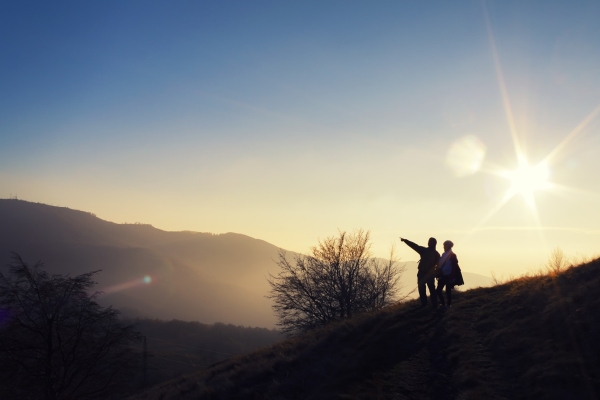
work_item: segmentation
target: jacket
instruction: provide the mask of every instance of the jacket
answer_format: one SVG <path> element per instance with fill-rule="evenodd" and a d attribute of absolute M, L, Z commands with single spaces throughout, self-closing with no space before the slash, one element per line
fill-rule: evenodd
<path fill-rule="evenodd" d="M 450 262 L 451 266 L 451 272 L 448 276 L 449 282 L 452 282 L 456 276 L 458 268 L 458 260 L 456 254 L 452 252 L 448 257 L 448 259 L 443 263 L 448 262 Z M 443 265 L 438 265 L 438 267 L 436 271 L 436 278 L 441 278 L 443 275 L 443 270 L 442 272 Z"/>
<path fill-rule="evenodd" d="M 417 277 L 429 276 L 433 277 L 435 276 L 436 268 L 439 262 L 440 256 L 439 252 L 432 248 L 420 246 L 411 241 L 404 239 L 404 242 L 421 256 L 421 259 L 419 260 Z"/>

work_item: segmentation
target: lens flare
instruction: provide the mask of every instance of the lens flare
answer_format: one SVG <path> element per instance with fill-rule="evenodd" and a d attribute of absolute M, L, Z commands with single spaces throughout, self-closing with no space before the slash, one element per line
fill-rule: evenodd
<path fill-rule="evenodd" d="M 147 275 L 142 278 L 133 280 L 123 283 L 111 286 L 101 290 L 106 294 L 117 292 L 141 286 L 150 284 L 152 281 L 152 277 L 149 275 Z"/>
<path fill-rule="evenodd" d="M 475 136 L 470 135 L 461 138 L 452 144 L 447 153 L 446 157 L 446 161 L 456 176 L 464 176 L 476 173 L 480 168 L 485 158 L 486 146 Z"/>

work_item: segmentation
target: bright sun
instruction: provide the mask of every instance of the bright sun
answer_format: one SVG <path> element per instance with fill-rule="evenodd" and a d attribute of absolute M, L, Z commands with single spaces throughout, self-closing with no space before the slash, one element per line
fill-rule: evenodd
<path fill-rule="evenodd" d="M 511 186 L 505 197 L 512 198 L 514 195 L 521 194 L 529 206 L 535 209 L 534 192 L 540 190 L 549 189 L 551 185 L 548 180 L 550 173 L 548 166 L 544 163 L 533 166 L 531 166 L 524 158 L 519 161 L 520 166 L 515 170 L 502 173 L 502 176 L 510 180 Z"/>
<path fill-rule="evenodd" d="M 486 23 L 500 91 L 505 111 L 507 122 L 512 139 L 518 162 L 518 168 L 512 171 L 495 169 L 487 172 L 500 176 L 509 180 L 510 186 L 504 196 L 483 219 L 474 230 L 475 231 L 485 224 L 492 217 L 510 200 L 517 195 L 521 195 L 530 208 L 539 226 L 541 225 L 536 205 L 534 194 L 540 191 L 567 189 L 563 186 L 549 182 L 550 174 L 549 166 L 552 160 L 563 148 L 586 128 L 590 122 L 600 115 L 600 104 L 576 126 L 538 165 L 530 165 L 521 145 L 506 86 L 489 18 L 486 11 Z M 458 156 L 462 155 L 459 151 Z"/>

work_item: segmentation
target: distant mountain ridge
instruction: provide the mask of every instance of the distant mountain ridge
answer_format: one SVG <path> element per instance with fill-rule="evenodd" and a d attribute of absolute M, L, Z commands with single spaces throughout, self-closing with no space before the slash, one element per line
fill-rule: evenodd
<path fill-rule="evenodd" d="M 234 233 L 218 234 L 191 232 L 168 232 L 143 224 L 117 224 L 99 219 L 92 213 L 19 200 L 0 199 L 0 264 L 5 265 L 10 259 L 10 252 L 17 252 L 30 264 L 42 259 L 50 272 L 76 274 L 94 270 L 103 270 L 97 277 L 98 289 L 106 292 L 100 300 L 130 313 L 153 318 L 195 320 L 205 323 L 222 322 L 250 326 L 274 327 L 275 321 L 270 300 L 264 297 L 270 288 L 266 279 L 269 273 L 276 273 L 278 268 L 275 262 L 279 248 L 265 241 Z M 416 263 L 408 262 L 403 276 L 404 292 L 410 291 L 416 282 Z M 489 285 L 492 279 L 476 274 L 465 273 L 466 288 Z M 145 276 L 151 277 L 151 284 L 142 283 Z"/>
<path fill-rule="evenodd" d="M 170 319 L 198 320 L 205 323 L 222 322 L 253 326 L 273 327 L 275 320 L 270 308 L 270 302 L 264 296 L 268 289 L 267 274 L 276 268 L 274 261 L 279 248 L 264 241 L 233 233 L 218 235 L 190 232 L 166 232 L 144 224 L 118 224 L 101 220 L 90 213 L 18 200 L 0 200 L 0 262 L 4 265 L 10 260 L 10 252 L 17 252 L 30 264 L 42 259 L 50 272 L 75 274 L 101 269 L 101 273 L 97 275 L 98 289 L 107 291 L 101 300 L 118 308 L 134 310 L 142 316 Z M 129 289 L 111 292 L 112 287 L 129 284 Z M 147 285 L 142 283 L 146 274 L 152 278 L 152 283 Z"/>

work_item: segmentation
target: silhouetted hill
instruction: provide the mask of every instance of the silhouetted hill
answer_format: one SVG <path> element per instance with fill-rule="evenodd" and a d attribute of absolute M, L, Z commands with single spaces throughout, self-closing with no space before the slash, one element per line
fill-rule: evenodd
<path fill-rule="evenodd" d="M 155 387 L 139 395 L 135 399 L 476 399 L 596 399 L 600 392 L 600 298 L 597 291 L 600 286 L 600 259 L 556 274 L 524 277 L 501 285 L 457 293 L 452 308 L 443 310 L 423 309 L 414 301 L 397 305 L 375 314 L 359 316 L 279 343 L 267 349 L 219 363 L 209 368 Z"/>
<path fill-rule="evenodd" d="M 191 232 L 167 232 L 143 224 L 116 224 L 99 219 L 90 213 L 18 200 L 0 200 L 0 261 L 4 266 L 10 259 L 10 252 L 17 252 L 28 262 L 43 261 L 50 272 L 76 274 L 99 269 L 103 272 L 97 276 L 99 290 L 105 290 L 106 294 L 101 297 L 101 302 L 114 305 L 132 316 L 143 316 L 166 319 L 198 320 L 206 323 L 227 322 L 244 325 L 272 327 L 275 323 L 269 300 L 263 297 L 268 290 L 267 273 L 276 269 L 274 262 L 279 248 L 264 241 L 233 233 L 219 235 Z M 151 284 L 143 284 L 143 278 L 147 275 L 153 279 Z"/>
<path fill-rule="evenodd" d="M 19 200 L 0 199 L 0 265 L 5 265 L 10 260 L 10 252 L 17 252 L 30 264 L 42 259 L 50 272 L 76 274 L 101 269 L 102 273 L 97 276 L 98 289 L 106 292 L 100 299 L 101 303 L 112 304 L 127 315 L 165 319 L 197 320 L 206 323 L 224 322 L 250 326 L 274 327 L 275 320 L 270 301 L 264 297 L 269 288 L 266 278 L 270 272 L 276 273 L 278 268 L 274 262 L 279 248 L 264 241 L 239 234 L 229 233 L 220 235 L 192 232 L 167 232 L 144 224 L 118 224 L 101 220 L 91 213 Z M 416 286 L 416 262 L 408 262 L 403 279 L 404 293 Z M 490 284 L 491 278 L 465 272 L 465 289 Z M 151 284 L 143 284 L 143 278 L 147 275 L 153 279 Z"/>

